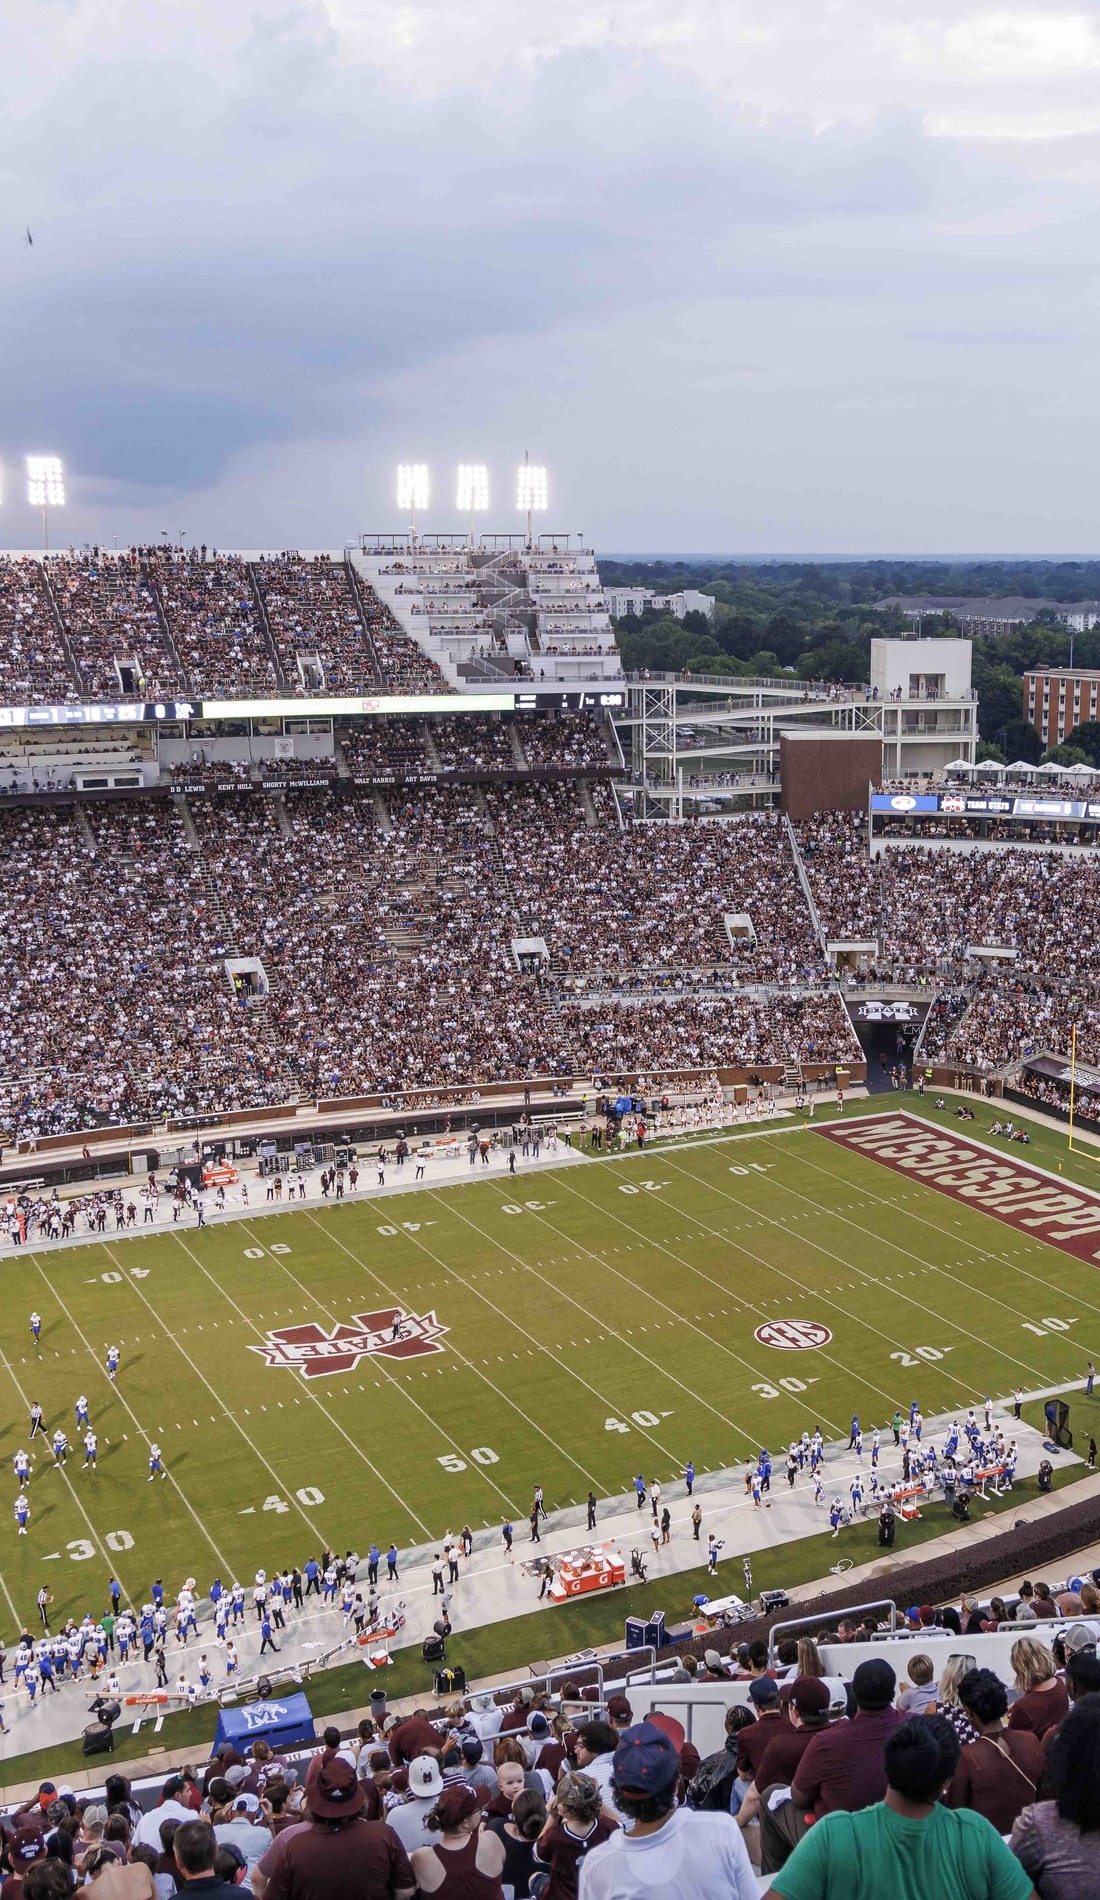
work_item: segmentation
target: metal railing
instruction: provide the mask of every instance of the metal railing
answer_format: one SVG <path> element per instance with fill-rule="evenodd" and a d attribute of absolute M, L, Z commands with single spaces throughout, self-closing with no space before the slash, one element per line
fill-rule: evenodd
<path fill-rule="evenodd" d="M 879 1634 L 893 1634 L 897 1629 L 897 1607 L 893 1599 L 883 1599 L 875 1601 L 810 1613 L 803 1617 L 788 1620 L 772 1625 L 768 1634 L 768 1661 L 770 1666 L 774 1660 L 779 1639 L 789 1632 L 815 1625 L 834 1624 L 839 1620 L 854 1620 L 870 1612 L 888 1611 L 890 1616 L 889 1631 Z"/>

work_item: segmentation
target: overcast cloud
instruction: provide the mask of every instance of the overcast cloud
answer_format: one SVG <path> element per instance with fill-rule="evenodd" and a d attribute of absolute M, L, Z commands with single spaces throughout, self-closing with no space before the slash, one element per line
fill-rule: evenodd
<path fill-rule="evenodd" d="M 1 542 L 38 544 L 21 492 L 21 454 L 56 449 L 70 472 L 66 534 L 123 543 L 168 532 L 229 546 L 337 546 L 360 529 L 391 526 L 393 464 L 411 457 L 431 464 L 436 496 L 427 525 L 450 526 L 454 463 L 484 459 L 494 474 L 493 525 L 515 525 L 511 471 L 525 448 L 550 467 L 551 525 L 584 530 L 599 549 L 1094 551 L 1098 475 L 1096 236 L 1100 195 L 1100 13 L 1077 5 L 924 0 L 630 0 L 472 0 L 464 11 L 438 0 L 161 7 L 133 0 L 9 0 L 0 22 Z"/>

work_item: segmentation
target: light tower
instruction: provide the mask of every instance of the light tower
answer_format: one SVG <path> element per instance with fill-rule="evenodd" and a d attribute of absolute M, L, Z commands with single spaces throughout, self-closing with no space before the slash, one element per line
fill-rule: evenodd
<path fill-rule="evenodd" d="M 527 513 L 527 545 L 529 549 L 533 544 L 533 517 L 536 512 L 545 512 L 548 506 L 547 491 L 547 471 L 545 466 L 531 465 L 528 452 L 525 452 L 525 460 L 517 472 L 517 508 Z"/>
<path fill-rule="evenodd" d="M 397 504 L 399 509 L 409 514 L 411 542 L 415 545 L 417 533 L 416 518 L 418 508 L 422 513 L 427 509 L 430 491 L 429 474 L 427 464 L 399 464 L 397 472 Z"/>
<path fill-rule="evenodd" d="M 48 508 L 65 506 L 66 500 L 62 462 L 57 456 L 28 455 L 26 459 L 27 497 L 29 505 L 42 509 L 44 547 L 48 550 Z"/>
<path fill-rule="evenodd" d="M 478 464 L 459 464 L 457 472 L 456 503 L 459 513 L 469 515 L 469 540 L 471 548 L 475 545 L 475 514 L 489 510 L 489 483 L 487 466 Z"/>

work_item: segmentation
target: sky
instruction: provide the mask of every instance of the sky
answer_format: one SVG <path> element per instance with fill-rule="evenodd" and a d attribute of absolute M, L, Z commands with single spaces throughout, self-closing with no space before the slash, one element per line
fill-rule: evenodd
<path fill-rule="evenodd" d="M 515 468 L 525 451 L 549 469 L 548 529 L 582 532 L 596 550 L 1091 553 L 1099 548 L 1100 8 L 1061 0 L 903 0 L 466 0 L 330 0 L 195 0 L 174 9 L 138 0 L 4 0 L 0 34 L 0 546 L 41 546 L 41 529 L 22 492 L 26 452 L 62 455 L 70 500 L 50 539 L 123 544 L 168 537 L 229 547 L 329 547 L 396 524 L 395 464 L 423 460 L 432 472 L 426 528 L 454 527 L 454 469 L 461 460 L 489 464 L 492 529 L 516 529 Z"/>

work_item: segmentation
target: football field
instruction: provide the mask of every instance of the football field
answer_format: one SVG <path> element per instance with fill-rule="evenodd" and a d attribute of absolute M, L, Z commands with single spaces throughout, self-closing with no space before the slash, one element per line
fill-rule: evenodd
<path fill-rule="evenodd" d="M 537 1484 L 549 1509 L 629 1492 L 636 1472 L 668 1484 L 691 1458 L 700 1472 L 731 1466 L 766 1443 L 776 1454 L 803 1428 L 846 1439 L 853 1410 L 868 1428 L 917 1400 L 927 1417 L 996 1396 L 1082 1381 L 1087 1359 L 1100 1359 L 1100 1291 L 1087 1212 L 1066 1215 L 1068 1242 L 1012 1224 L 850 1140 L 874 1122 L 845 1113 L 843 1145 L 821 1130 L 837 1121 L 830 1108 L 814 1128 L 773 1127 L 532 1173 L 271 1214 L 8 1257 L 0 1325 L 3 1442 L 9 1480 L 1 1595 L 4 1637 L 34 1620 L 35 1592 L 46 1581 L 61 1615 L 103 1609 L 110 1572 L 139 1605 L 154 1578 L 235 1581 L 333 1549 L 435 1546 L 445 1531 L 524 1523 Z M 965 1128 L 909 1098 L 866 1104 L 867 1116 L 913 1111 L 964 1143 L 982 1142 L 990 1111 Z M 15 1536 L 11 1458 L 21 1446 L 35 1455 L 28 1536 Z M 1056 1168 L 1065 1137 L 1042 1134 L 1024 1151 L 994 1148 L 998 1163 Z M 35 1400 L 72 1444 L 64 1471 L 26 1423 Z M 85 1471 L 73 1405 L 85 1393 L 99 1438 L 99 1469 Z M 148 1483 L 149 1440 L 162 1446 L 167 1478 Z M 123 1355 L 116 1385 L 105 1372 L 109 1345 Z M 1081 1182 L 1100 1171 L 1086 1156 L 1072 1163 Z M 36 1308 L 44 1324 L 36 1351 L 28 1320 Z M 1096 1429 L 1092 1405 L 1070 1423 Z M 402 1339 L 392 1339 L 394 1310 L 405 1315 Z"/>

